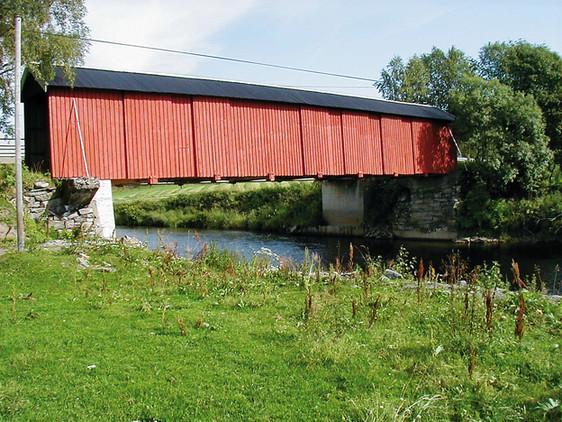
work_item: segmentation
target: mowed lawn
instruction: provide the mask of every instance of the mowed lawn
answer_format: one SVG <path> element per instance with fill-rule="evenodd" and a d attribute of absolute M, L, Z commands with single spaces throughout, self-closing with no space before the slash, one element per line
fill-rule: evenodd
<path fill-rule="evenodd" d="M 233 192 L 240 192 L 276 186 L 287 186 L 292 183 L 311 183 L 309 182 L 250 182 L 228 183 L 201 183 L 185 184 L 181 186 L 172 184 L 163 184 L 149 185 L 145 184 L 133 186 L 113 187 L 113 199 L 116 204 L 138 201 L 147 201 L 163 199 L 184 194 L 192 194 L 206 192 L 218 192 L 222 191 Z"/>
<path fill-rule="evenodd" d="M 153 253 L 116 244 L 53 252 L 38 250 L 24 254 L 8 253 L 0 257 L 0 419 L 5 420 L 361 420 L 490 420 L 559 418 L 559 409 L 548 404 L 561 398 L 560 306 L 527 292 L 526 331 L 521 341 L 514 336 L 517 295 L 496 302 L 492 333 L 485 331 L 483 300 L 476 292 L 466 297 L 461 289 L 454 293 L 406 288 L 413 280 L 382 280 L 378 263 L 367 272 L 345 279 L 308 272 L 270 271 L 261 263 L 241 264 L 212 249 L 199 260 L 192 262 L 174 258 L 171 253 Z M 90 267 L 82 270 L 75 255 L 80 252 L 87 254 Z M 116 272 L 98 271 L 110 264 Z"/>

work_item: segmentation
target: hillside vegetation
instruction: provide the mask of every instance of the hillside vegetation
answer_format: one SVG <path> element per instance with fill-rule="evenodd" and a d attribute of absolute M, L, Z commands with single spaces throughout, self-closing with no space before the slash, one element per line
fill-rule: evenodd
<path fill-rule="evenodd" d="M 321 191 L 320 184 L 313 182 L 241 183 L 233 185 L 219 184 L 204 184 L 175 187 L 145 186 L 134 188 L 115 189 L 115 209 L 116 223 L 121 225 L 136 226 L 181 227 L 223 229 L 243 229 L 274 232 L 287 231 L 297 227 L 316 226 L 322 224 Z"/>

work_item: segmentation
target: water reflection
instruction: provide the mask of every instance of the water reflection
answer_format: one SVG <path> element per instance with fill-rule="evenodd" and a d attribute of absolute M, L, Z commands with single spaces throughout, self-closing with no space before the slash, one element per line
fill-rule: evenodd
<path fill-rule="evenodd" d="M 403 245 L 413 256 L 422 257 L 426 263 L 431 263 L 439 269 L 445 256 L 457 250 L 463 258 L 469 261 L 472 266 L 485 262 L 498 261 L 505 276 L 511 280 L 511 260 L 515 259 L 519 264 L 523 277 L 529 277 L 536 267 L 540 268 L 540 273 L 552 292 L 557 293 L 562 290 L 562 275 L 560 271 L 562 264 L 562 248 L 545 245 L 503 246 L 461 246 L 445 242 L 401 241 L 378 241 L 364 238 L 332 237 L 291 236 L 241 231 L 167 229 L 135 227 L 117 227 L 118 236 L 133 236 L 146 243 L 153 249 L 166 244 L 172 244 L 182 256 L 194 256 L 204 245 L 213 243 L 220 249 L 231 251 L 246 259 L 252 259 L 257 251 L 265 248 L 282 257 L 298 264 L 302 262 L 306 249 L 319 256 L 324 264 L 334 263 L 337 257 L 345 263 L 350 241 L 356 248 L 356 259 L 361 261 L 364 255 L 381 256 L 385 259 L 393 259 Z"/>

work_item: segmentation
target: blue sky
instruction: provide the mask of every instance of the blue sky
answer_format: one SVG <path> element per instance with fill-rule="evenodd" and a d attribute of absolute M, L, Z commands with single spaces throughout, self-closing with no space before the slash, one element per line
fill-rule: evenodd
<path fill-rule="evenodd" d="M 398 0 L 393 1 L 245 0 L 209 0 L 205 1 L 155 0 L 141 1 L 87 0 L 88 20 L 93 37 L 195 51 L 376 78 L 392 56 L 397 55 L 407 58 L 414 54 L 429 51 L 434 45 L 445 50 L 453 45 L 474 57 L 481 46 L 490 41 L 525 39 L 534 43 L 543 43 L 560 53 L 562 49 L 562 1 L 424 1 Z M 363 96 L 378 96 L 377 91 L 366 82 L 354 81 L 174 55 L 95 45 L 85 63 L 94 67 L 179 74 L 280 85 L 288 85 Z"/>

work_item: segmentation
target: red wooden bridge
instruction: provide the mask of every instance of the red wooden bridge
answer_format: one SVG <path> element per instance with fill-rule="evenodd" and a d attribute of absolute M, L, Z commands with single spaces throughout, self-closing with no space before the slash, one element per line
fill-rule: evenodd
<path fill-rule="evenodd" d="M 75 82 L 71 86 L 59 69 L 55 79 L 43 88 L 30 74 L 26 74 L 22 96 L 25 106 L 26 161 L 29 166 L 47 169 L 54 178 L 71 178 L 87 175 L 117 181 L 155 181 L 274 179 L 353 177 L 391 175 L 446 174 L 456 166 L 456 157 L 448 128 L 453 116 L 441 110 L 428 106 L 242 83 L 77 68 Z"/>

